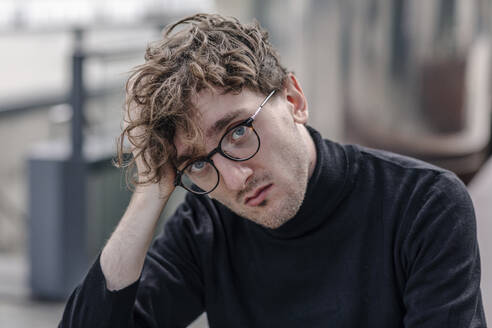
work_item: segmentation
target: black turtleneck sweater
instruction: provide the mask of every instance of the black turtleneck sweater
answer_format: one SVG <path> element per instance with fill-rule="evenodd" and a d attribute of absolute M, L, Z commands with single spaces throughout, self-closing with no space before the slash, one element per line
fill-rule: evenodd
<path fill-rule="evenodd" d="M 425 163 L 390 153 L 350 145 L 344 146 L 322 139 L 316 131 L 309 129 L 317 149 L 317 164 L 308 185 L 305 200 L 297 215 L 278 229 L 269 230 L 236 215 L 219 203 L 205 196 L 188 195 L 149 251 L 140 280 L 118 292 L 108 292 L 98 259 L 94 264 L 83 282 L 70 297 L 60 327 L 185 327 L 205 310 L 211 327 L 283 327 L 392 327 L 486 327 L 480 292 L 480 264 L 472 203 L 462 183 L 451 173 Z"/>

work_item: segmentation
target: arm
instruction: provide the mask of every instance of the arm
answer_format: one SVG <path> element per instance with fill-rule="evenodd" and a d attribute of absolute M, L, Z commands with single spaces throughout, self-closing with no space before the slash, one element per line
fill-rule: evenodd
<path fill-rule="evenodd" d="M 139 181 L 149 183 L 137 186 L 127 209 L 114 232 L 101 253 L 100 261 L 108 289 L 113 291 L 121 289 L 136 281 L 142 271 L 143 263 L 159 218 L 174 188 L 175 171 L 170 163 L 165 163 L 164 176 L 159 182 L 147 182 L 152 178 L 153 170 L 150 166 L 152 161 L 150 154 L 144 147 L 149 143 L 148 137 L 145 132 L 148 123 L 144 121 L 131 129 L 132 123 L 138 123 L 143 114 L 142 110 L 127 98 L 127 110 L 125 114 L 123 135 L 127 135 L 132 147 L 133 156 L 137 169 Z"/>
<path fill-rule="evenodd" d="M 132 314 L 144 261 L 160 214 L 167 201 L 168 196 L 160 197 L 155 185 L 149 185 L 143 190 L 136 190 L 125 213 L 101 254 L 90 270 L 83 282 L 72 294 L 67 303 L 60 327 L 134 327 L 133 323 Z"/>
<path fill-rule="evenodd" d="M 136 281 L 141 273 L 146 253 L 151 241 L 159 218 L 174 188 L 175 173 L 171 163 L 165 163 L 164 176 L 160 181 L 138 185 L 127 209 L 114 232 L 101 253 L 100 260 L 101 268 L 105 278 L 108 289 L 113 291 L 121 289 Z M 149 181 L 153 173 L 150 165 L 152 161 L 147 150 L 142 147 L 149 142 L 145 136 L 146 122 L 131 129 L 128 127 L 134 122 L 138 122 L 142 114 L 138 106 L 127 98 L 127 110 L 124 121 L 124 135 L 128 135 L 128 139 L 132 145 L 132 151 L 138 174 L 138 180 L 142 182 Z"/>
<path fill-rule="evenodd" d="M 463 184 L 455 177 L 448 173 L 437 175 L 435 182 L 417 205 L 416 215 L 412 215 L 410 227 L 403 245 L 402 257 L 407 277 L 403 298 L 407 312 L 404 318 L 404 327 L 486 327 L 480 291 L 480 261 L 476 234 L 475 217 L 471 201 Z"/>
<path fill-rule="evenodd" d="M 145 256 L 150 245 L 160 215 L 168 200 L 170 193 L 165 191 L 162 197 L 158 185 L 154 184 L 149 186 L 139 187 L 133 195 L 129 205 L 119 224 L 104 248 L 100 257 L 100 265 L 106 281 L 107 288 L 112 291 L 123 289 L 138 279 L 141 273 L 144 262 Z"/>
<path fill-rule="evenodd" d="M 195 319 L 203 312 L 203 281 L 198 250 L 202 247 L 202 239 L 203 227 L 195 225 L 201 221 L 209 222 L 207 213 L 199 209 L 201 205 L 195 200 L 188 197 L 186 202 L 181 205 L 173 216 L 166 222 L 165 229 L 154 242 L 150 250 L 145 256 L 145 262 L 141 273 L 135 282 L 118 290 L 112 291 L 108 289 L 106 279 L 101 268 L 101 261 L 97 259 L 82 283 L 72 294 L 67 303 L 60 327 L 118 327 L 122 328 L 145 327 L 185 327 Z"/>
<path fill-rule="evenodd" d="M 103 249 L 100 256 L 89 272 L 84 281 L 74 292 L 67 304 L 60 327 L 122 327 L 147 326 L 152 319 L 151 310 L 144 308 L 134 309 L 140 283 L 140 279 L 149 246 L 153 237 L 158 220 L 174 188 L 175 173 L 173 167 L 167 163 L 161 181 L 137 186 L 127 209 L 114 232 Z M 175 274 L 180 274 L 175 271 L 169 271 L 168 267 L 174 266 L 179 259 L 174 261 L 160 263 L 166 267 L 153 267 L 152 271 L 164 273 L 159 275 L 160 284 L 165 285 L 168 281 L 177 282 L 176 290 L 186 287 L 188 276 L 181 279 L 176 279 Z M 134 145 L 132 151 L 137 164 L 138 178 L 142 181 L 148 181 L 147 172 L 138 147 Z M 173 240 L 166 240 L 170 250 L 178 248 Z M 156 298 L 170 298 L 177 295 L 152 295 Z M 138 136 L 140 127 L 129 132 L 133 136 Z M 134 115 L 137 111 L 130 109 L 130 116 Z M 153 299 L 145 302 L 154 302 L 157 300 Z M 134 320 L 141 324 L 133 324 Z M 130 120 L 126 119 L 125 124 Z"/>

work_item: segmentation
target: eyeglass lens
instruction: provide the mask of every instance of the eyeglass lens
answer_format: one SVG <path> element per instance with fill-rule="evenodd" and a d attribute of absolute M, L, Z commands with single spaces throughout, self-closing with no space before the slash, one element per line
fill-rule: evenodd
<path fill-rule="evenodd" d="M 255 155 L 259 148 L 259 138 L 252 126 L 241 125 L 232 129 L 225 134 L 221 140 L 220 145 L 223 154 L 230 159 L 237 161 L 247 160 Z M 181 180 L 182 185 L 187 189 L 195 193 L 206 193 L 214 189 L 217 185 L 219 181 L 219 172 L 210 160 L 201 159 L 190 163 L 184 168 Z"/>

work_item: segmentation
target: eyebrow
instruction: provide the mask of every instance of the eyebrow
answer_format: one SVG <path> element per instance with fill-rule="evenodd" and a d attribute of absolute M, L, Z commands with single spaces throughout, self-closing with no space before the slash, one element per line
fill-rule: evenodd
<path fill-rule="evenodd" d="M 175 165 L 178 170 L 181 165 L 186 162 L 192 158 L 192 156 L 191 154 L 187 152 L 188 153 L 183 154 L 178 157 L 177 158 L 175 164 Z"/>
<path fill-rule="evenodd" d="M 242 114 L 247 109 L 241 108 L 239 108 L 232 111 L 227 114 L 222 118 L 218 120 L 207 130 L 206 135 L 207 138 L 210 138 L 224 130 L 227 125 L 234 119 Z"/>

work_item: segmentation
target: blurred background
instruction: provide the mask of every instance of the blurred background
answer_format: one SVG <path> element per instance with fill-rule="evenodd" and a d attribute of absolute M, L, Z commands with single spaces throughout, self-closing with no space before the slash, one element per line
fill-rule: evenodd
<path fill-rule="evenodd" d="M 488 316 L 492 315 L 492 243 L 488 237 L 492 232 L 492 218 L 491 105 L 491 44 L 492 0 L 253 0 L 249 1 L 233 0 L 1 0 L 0 5 L 0 147 L 2 154 L 0 171 L 0 327 L 54 327 L 60 320 L 65 300 L 93 261 L 125 209 L 130 196 L 122 173 L 110 164 L 115 151 L 115 139 L 119 133 L 125 81 L 131 68 L 142 63 L 146 44 L 159 38 L 163 26 L 181 17 L 196 12 L 215 12 L 248 21 L 256 19 L 269 30 L 272 42 L 279 50 L 284 64 L 298 76 L 309 101 L 312 125 L 326 137 L 344 143 L 355 143 L 417 157 L 454 171 L 467 185 L 476 207 L 479 240 L 482 259 L 482 291 Z M 178 190 L 163 214 L 163 221 L 184 195 Z M 208 327 L 203 315 L 192 327 Z"/>

